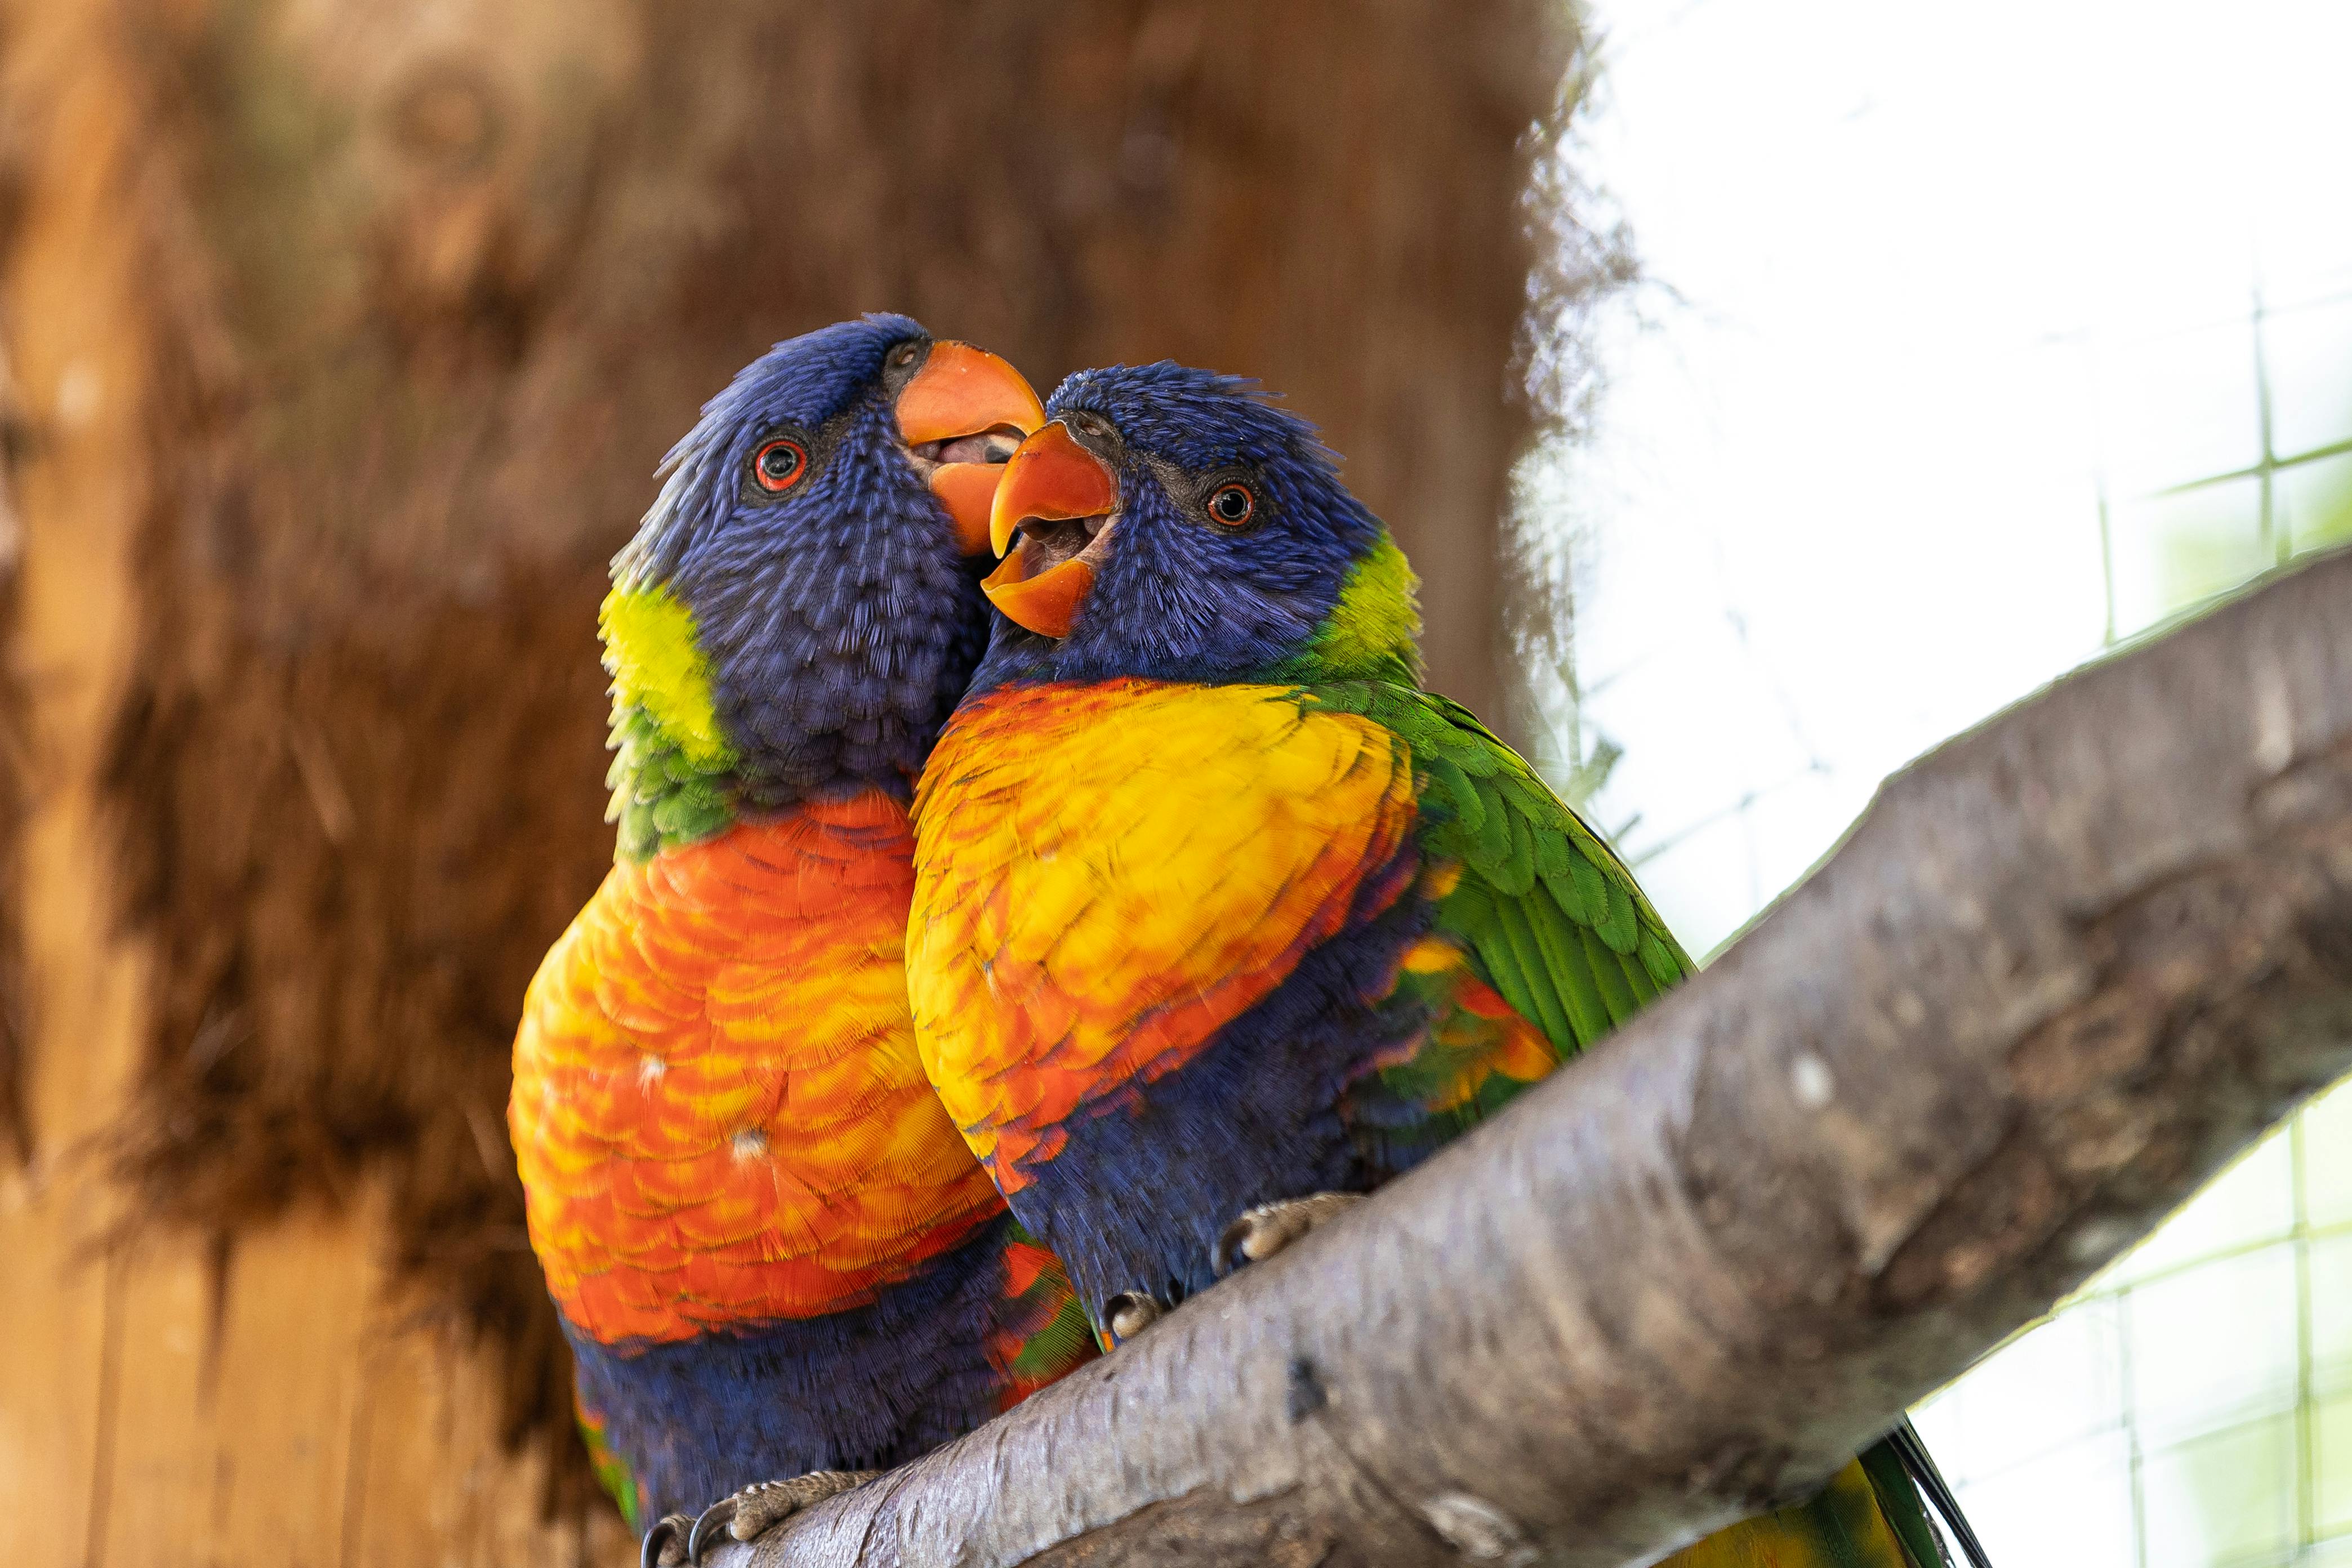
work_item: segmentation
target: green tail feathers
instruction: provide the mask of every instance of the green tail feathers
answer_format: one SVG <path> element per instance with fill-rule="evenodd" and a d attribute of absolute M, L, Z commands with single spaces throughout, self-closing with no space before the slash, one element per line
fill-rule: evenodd
<path fill-rule="evenodd" d="M 1888 1522 L 1892 1525 L 1916 1568 L 1942 1568 L 1946 1559 L 1918 1489 L 1893 1440 L 1883 1439 L 1861 1454 L 1859 1460 Z"/>

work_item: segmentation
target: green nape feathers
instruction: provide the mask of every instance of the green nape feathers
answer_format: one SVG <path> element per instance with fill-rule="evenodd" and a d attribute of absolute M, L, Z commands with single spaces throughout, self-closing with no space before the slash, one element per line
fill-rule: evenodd
<path fill-rule="evenodd" d="M 605 782 L 614 790 L 606 818 L 618 826 L 616 855 L 640 861 L 663 849 L 708 839 L 724 829 L 733 818 L 725 784 L 739 759 L 717 719 L 709 668 L 697 644 L 692 614 L 659 586 L 614 588 L 603 602 L 599 620 L 614 705 L 609 742 L 615 754 Z"/>
<path fill-rule="evenodd" d="M 1338 600 L 1301 655 L 1287 660 L 1268 674 L 1270 680 L 1307 684 L 1322 680 L 1374 680 L 1418 686 L 1423 670 L 1418 641 L 1422 627 L 1417 601 L 1418 580 L 1402 550 L 1383 530 L 1372 548 L 1350 567 Z"/>
<path fill-rule="evenodd" d="M 1383 530 L 1376 544 L 1352 565 L 1337 604 L 1302 657 L 1288 662 L 1276 679 L 1298 682 L 1302 697 L 1322 706 L 1367 717 L 1396 735 L 1411 753 L 1430 852 L 1466 870 L 1442 903 L 1441 922 L 1465 936 L 1503 996 L 1566 1054 L 1583 1048 L 1695 967 L 1614 856 L 1521 758 L 1458 702 L 1419 689 L 1417 582 L 1402 552 Z"/>

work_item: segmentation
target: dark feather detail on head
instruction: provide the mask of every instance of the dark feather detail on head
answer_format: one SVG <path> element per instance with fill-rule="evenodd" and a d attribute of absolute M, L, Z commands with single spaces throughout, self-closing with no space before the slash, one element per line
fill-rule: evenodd
<path fill-rule="evenodd" d="M 1226 681 L 1265 678 L 1302 658 L 1332 615 L 1353 568 L 1386 540 L 1386 528 L 1339 480 L 1338 456 L 1323 444 L 1315 426 L 1248 379 L 1163 363 L 1083 371 L 1066 378 L 1045 405 L 1117 472 L 1120 501 L 1108 552 L 1068 637 L 1039 637 L 999 618 L 974 689 L 1014 680 L 1089 680 L 1131 676 L 1176 680 Z M 1222 528 L 1205 511 L 1217 486 L 1237 479 L 1252 487 L 1257 510 L 1244 529 Z M 1091 437 L 1078 428 L 1088 414 L 1104 428 Z"/>
<path fill-rule="evenodd" d="M 901 447 L 884 368 L 893 347 L 928 335 L 908 317 L 876 314 L 788 340 L 742 371 L 664 460 L 662 489 L 635 537 L 613 563 L 616 584 L 663 587 L 693 613 L 700 651 L 710 666 L 717 716 L 739 758 L 735 795 L 752 809 L 775 809 L 809 796 L 871 784 L 904 797 L 983 648 L 986 607 L 940 508 Z M 788 491 L 770 496 L 750 481 L 752 455 L 782 432 L 805 444 L 808 469 Z"/>

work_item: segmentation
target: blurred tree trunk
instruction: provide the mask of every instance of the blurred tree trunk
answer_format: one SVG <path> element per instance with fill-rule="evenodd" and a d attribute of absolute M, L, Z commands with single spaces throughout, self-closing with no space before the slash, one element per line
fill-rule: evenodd
<path fill-rule="evenodd" d="M 1506 395 L 1527 275 L 1521 142 L 1553 108 L 1574 38 L 1541 0 L 815 5 L 635 0 L 6 0 L 0 183 L 12 488 L 25 538 L 7 655 L 27 739 L 0 752 L 29 803 L 8 821 L 26 974 L 0 1016 L 35 1020 L 19 1081 L 33 1159 L 0 1193 L 12 1313 L 0 1349 L 0 1534 L 25 1554 L 124 1561 L 168 1542 L 217 1562 L 478 1560 L 508 1552 L 554 1485 L 572 1552 L 608 1551 L 609 1524 L 586 1523 L 564 1426 L 569 1376 L 528 1248 L 501 1118 L 511 1028 L 530 969 L 605 867 L 603 682 L 592 630 L 605 563 L 651 495 L 650 469 L 705 397 L 770 342 L 863 310 L 894 308 L 1011 354 L 1043 387 L 1082 364 L 1168 356 L 1263 376 L 1323 426 L 1423 571 L 1434 684 L 1498 709 L 1496 511 L 1526 418 Z M 420 1340 L 388 1303 L 435 1308 L 454 1329 Z"/>

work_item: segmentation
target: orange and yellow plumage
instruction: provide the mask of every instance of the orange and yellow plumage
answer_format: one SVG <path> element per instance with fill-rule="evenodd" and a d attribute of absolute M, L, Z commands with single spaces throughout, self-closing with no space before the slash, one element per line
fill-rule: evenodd
<path fill-rule="evenodd" d="M 985 1174 L 971 1160 L 920 1070 L 905 1000 L 901 951 L 912 884 L 911 839 L 904 806 L 871 791 L 617 867 L 545 960 L 527 995 L 510 1112 L 523 1178 L 533 1194 L 531 1230 L 552 1293 L 570 1323 L 604 1342 L 676 1340 L 751 1320 L 812 1317 L 863 1304 L 1003 1208 Z"/>
<path fill-rule="evenodd" d="M 576 1404 L 600 1471 L 636 1525 L 801 1472 L 887 1468 L 973 1427 L 1096 1352 L 1059 1260 L 1016 1225 L 921 1074 L 904 983 L 903 947 L 912 887 L 910 783 L 979 650 L 981 605 L 950 500 L 984 491 L 986 432 L 1032 420 L 1035 399 L 1009 366 L 964 345 L 936 343 L 905 318 L 870 317 L 783 343 L 740 374 L 670 457 L 660 497 L 616 567 L 601 620 L 614 701 L 615 864 L 531 982 L 516 1040 L 509 1120 L 533 1241 L 574 1355 Z"/>
<path fill-rule="evenodd" d="M 1337 933 L 1362 900 L 1392 900 L 1401 889 L 1393 867 L 1411 814 L 1411 784 L 1386 740 L 1352 715 L 1310 714 L 1237 690 L 1202 702 L 1194 692 L 1142 681 L 1020 689 L 965 710 L 943 738 L 945 763 L 927 775 L 921 806 L 924 861 L 937 869 L 912 940 L 911 992 L 940 1098 L 1008 1194 L 1026 1185 L 1035 1161 L 1056 1148 L 1065 1123 L 1100 1094 L 1158 1079 L 1190 1062 L 1228 1023 L 1279 985 L 1311 945 Z M 1106 889 L 1085 857 L 1060 852 L 1078 838 L 1131 845 L 1136 882 Z M 1253 787 L 1264 767 L 1278 772 L 1283 788 Z"/>

